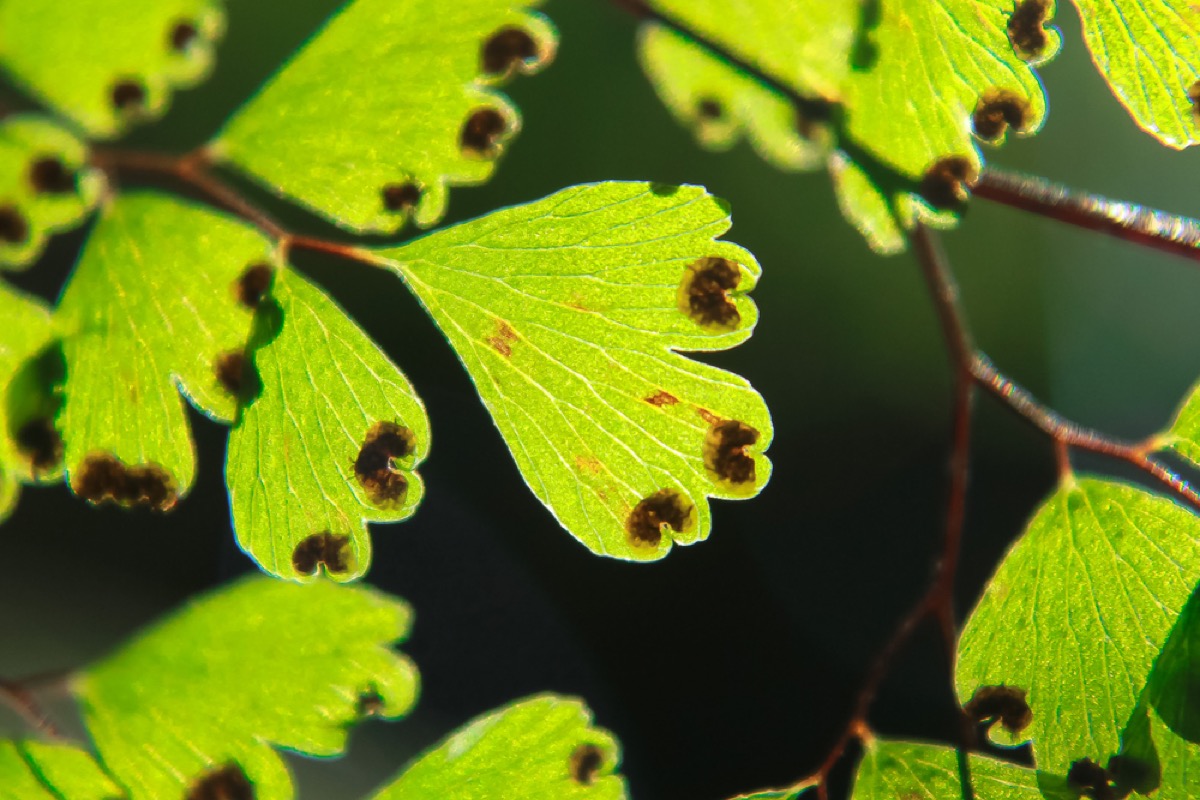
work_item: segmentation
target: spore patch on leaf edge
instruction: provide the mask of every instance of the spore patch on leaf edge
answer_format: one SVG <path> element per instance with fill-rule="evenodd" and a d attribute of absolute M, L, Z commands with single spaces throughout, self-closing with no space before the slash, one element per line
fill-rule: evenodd
<path fill-rule="evenodd" d="M 157 464 L 127 466 L 110 453 L 98 452 L 86 457 L 72 477 L 72 489 L 77 495 L 93 504 L 112 502 L 125 507 L 145 506 L 156 511 L 169 511 L 178 500 L 178 493 L 174 481 L 167 471 Z"/>
<path fill-rule="evenodd" d="M 1045 27 L 1051 16 L 1051 0 L 1016 0 L 1007 25 L 1008 36 L 1016 54 L 1025 61 L 1039 58 L 1045 51 L 1049 40 Z"/>
<path fill-rule="evenodd" d="M 123 79 L 114 84 L 111 92 L 110 99 L 114 108 L 123 114 L 134 114 L 141 110 L 146 101 L 146 89 L 139 81 L 132 79 Z"/>
<path fill-rule="evenodd" d="M 961 210 L 969 199 L 971 190 L 978 178 L 978 173 L 973 163 L 965 156 L 947 156 L 938 160 L 927 169 L 920 183 L 920 196 L 936 210 Z"/>
<path fill-rule="evenodd" d="M 977 136 L 986 141 L 993 142 L 1002 138 L 1010 127 L 1017 132 L 1024 132 L 1028 128 L 1031 112 L 1029 102 L 1012 90 L 997 87 L 985 91 L 980 97 L 972 116 L 973 129 Z"/>
<path fill-rule="evenodd" d="M 15 206 L 11 205 L 0 206 L 0 241 L 13 245 L 19 245 L 28 241 L 30 233 L 29 225 L 26 219 Z"/>
<path fill-rule="evenodd" d="M 255 800 L 256 794 L 253 785 L 240 766 L 235 763 L 229 763 L 201 775 L 188 790 L 183 800 Z"/>
<path fill-rule="evenodd" d="M 703 449 L 704 463 L 711 475 L 719 482 L 740 486 L 754 483 L 756 479 L 756 465 L 754 459 L 746 452 L 746 448 L 756 444 L 760 437 L 759 431 L 739 420 L 719 420 L 711 424 L 706 434 Z"/>
<path fill-rule="evenodd" d="M 169 40 L 171 49 L 177 52 L 185 52 L 199 36 L 199 31 L 195 23 L 189 20 L 180 20 L 170 29 Z"/>
<path fill-rule="evenodd" d="M 372 717 L 376 717 L 382 714 L 385 706 L 385 700 L 373 685 L 360 693 L 356 702 L 356 715 L 361 718 Z"/>
<path fill-rule="evenodd" d="M 60 464 L 64 453 L 63 439 L 49 418 L 39 417 L 29 420 L 21 425 L 14 437 L 18 451 L 29 461 L 33 474 L 48 472 Z"/>
<path fill-rule="evenodd" d="M 580 744 L 572 753 L 569 762 L 569 770 L 572 780 L 583 785 L 591 785 L 594 781 L 597 773 L 603 764 L 604 760 L 604 754 L 600 747 L 591 743 Z"/>
<path fill-rule="evenodd" d="M 402 503 L 407 492 L 408 482 L 396 463 L 411 454 L 415 446 L 415 436 L 410 429 L 389 421 L 378 421 L 368 430 L 354 464 L 355 476 L 372 503 L 378 506 L 393 507 Z"/>
<path fill-rule="evenodd" d="M 300 542 L 293 551 L 292 560 L 293 567 L 298 574 L 309 576 L 315 575 L 322 564 L 330 574 L 342 574 L 349 571 L 353 560 L 350 545 L 350 537 L 346 535 L 337 535 L 327 531 L 310 535 Z"/>
<path fill-rule="evenodd" d="M 508 129 L 508 122 L 501 112 L 493 108 L 484 107 L 473 111 L 464 124 L 460 134 L 460 146 L 466 155 L 482 158 L 491 158 L 499 153 L 499 142 Z"/>
<path fill-rule="evenodd" d="M 226 392 L 235 397 L 241 397 L 247 385 L 247 377 L 250 363 L 242 351 L 231 351 L 219 355 L 214 362 L 214 373 L 218 382 Z"/>
<path fill-rule="evenodd" d="M 681 533 L 691 529 L 695 521 L 695 508 L 688 498 L 677 490 L 668 488 L 659 491 L 643 499 L 634 507 L 626 521 L 626 529 L 632 545 L 656 547 L 660 544 L 664 526 Z"/>
<path fill-rule="evenodd" d="M 500 29 L 486 40 L 481 50 L 481 67 L 485 73 L 496 76 L 504 75 L 523 64 L 532 62 L 538 55 L 537 43 L 530 34 L 519 28 L 509 26 Z"/>
<path fill-rule="evenodd" d="M 30 184 L 35 192 L 46 194 L 68 194 L 76 191 L 76 175 L 66 167 L 59 157 L 51 155 L 44 155 L 33 161 L 30 166 L 28 176 Z"/>
<path fill-rule="evenodd" d="M 233 291 L 239 303 L 250 309 L 256 309 L 272 285 L 274 274 L 274 268 L 268 263 L 257 263 L 249 266 L 246 269 L 234 283 Z"/>
<path fill-rule="evenodd" d="M 1088 757 L 1071 762 L 1067 776 L 1068 784 L 1094 800 L 1117 800 L 1117 791 L 1113 784 L 1113 777 L 1109 771 L 1094 762 Z"/>
<path fill-rule="evenodd" d="M 699 119 L 707 121 L 716 121 L 722 119 L 725 115 L 725 110 L 723 105 L 718 99 L 708 96 L 699 99 L 696 104 L 696 114 Z"/>
<path fill-rule="evenodd" d="M 407 212 L 416 207 L 420 200 L 423 192 L 419 185 L 411 181 L 406 183 L 388 184 L 381 189 L 381 196 L 384 208 L 391 212 Z"/>
<path fill-rule="evenodd" d="M 997 721 L 1010 733 L 1016 734 L 1025 729 L 1032 722 L 1033 714 L 1026 700 L 1026 690 L 1014 686 L 997 685 L 979 687 L 963 707 L 963 711 L 973 720 L 978 723 L 987 722 L 989 725 Z"/>
<path fill-rule="evenodd" d="M 709 256 L 699 259 L 686 267 L 678 292 L 678 308 L 700 326 L 716 330 L 735 330 L 741 321 L 740 313 L 726 292 L 737 288 L 741 280 L 741 272 L 738 264 L 726 258 Z"/>

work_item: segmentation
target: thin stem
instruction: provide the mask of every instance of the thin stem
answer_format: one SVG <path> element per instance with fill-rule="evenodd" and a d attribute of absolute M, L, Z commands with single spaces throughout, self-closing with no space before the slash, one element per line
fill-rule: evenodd
<path fill-rule="evenodd" d="M 1137 205 L 1077 191 L 1044 179 L 987 167 L 973 190 L 974 195 L 1082 228 L 1101 232 L 1123 240 L 1200 261 L 1200 221 Z"/>
<path fill-rule="evenodd" d="M 33 729 L 50 739 L 59 740 L 63 737 L 46 712 L 40 707 L 31 688 L 22 682 L 0 679 L 0 701 L 9 707 L 17 714 Z"/>

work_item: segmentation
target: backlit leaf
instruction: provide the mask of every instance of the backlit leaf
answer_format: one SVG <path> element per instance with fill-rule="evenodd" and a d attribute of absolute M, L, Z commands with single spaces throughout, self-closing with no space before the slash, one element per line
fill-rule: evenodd
<path fill-rule="evenodd" d="M 757 319 L 757 309 L 747 295 L 760 274 L 753 255 L 731 243 L 714 240 L 731 225 L 726 206 L 700 188 L 637 183 L 603 183 L 567 189 L 541 201 L 501 211 L 427 236 L 402 247 L 377 251 L 378 258 L 406 280 L 457 351 L 530 487 L 570 533 L 596 553 L 632 560 L 660 559 L 674 543 L 687 544 L 706 538 L 711 524 L 707 497 L 744 498 L 756 494 L 768 479 L 771 464 L 763 454 L 772 438 L 771 419 L 761 397 L 741 377 L 690 359 L 676 351 L 724 350 L 748 338 Z"/>
<path fill-rule="evenodd" d="M 456 800 L 487 800 L 504 797 L 525 800 L 618 800 L 627 796 L 624 780 L 614 772 L 619 761 L 618 744 L 608 732 L 592 727 L 589 709 L 576 700 L 547 695 L 522 700 L 479 717 L 407 767 L 397 779 L 374 796 L 373 800 L 423 800 L 427 798 L 452 798 Z"/>
<path fill-rule="evenodd" d="M 221 0 L 72 0 L 68 3 L 33 0 L 0 0 L 0 67 L 35 96 L 75 122 L 92 137 L 109 138 L 123 134 L 133 122 L 163 115 L 174 89 L 193 85 L 206 75 L 213 60 L 215 43 L 224 30 L 224 12 Z"/>
<path fill-rule="evenodd" d="M 50 121 L 33 115 L 18 115 L 0 121 L 0 268 L 27 267 L 39 256 L 50 234 L 72 227 L 81 222 L 99 199 L 104 183 L 103 177 L 98 171 L 86 168 L 86 147 L 78 139 Z"/>
<path fill-rule="evenodd" d="M 120 790 L 102 770 L 90 754 L 70 746 L 46 744 L 32 741 L 0 741 L 0 797 L 4 800 L 114 800 L 122 795 Z"/>
<path fill-rule="evenodd" d="M 1065 779 L 985 756 L 971 755 L 969 761 L 970 789 L 965 792 L 960 765 L 960 754 L 953 748 L 940 745 L 876 739 L 868 745 L 858 768 L 851 797 L 855 800 L 1031 800 L 1077 800 L 1079 793 L 1069 789 Z"/>
<path fill-rule="evenodd" d="M 1033 717 L 1028 729 L 1012 733 L 995 724 L 992 737 L 1008 744 L 1031 738 L 1038 766 L 1064 775 L 1072 762 L 1085 757 L 1100 765 L 1119 750 L 1120 734 L 1134 710 L 1154 662 L 1200 577 L 1200 519 L 1171 501 L 1118 482 L 1084 479 L 1063 485 L 1035 514 L 1026 532 L 1006 556 L 965 627 L 959 643 L 956 685 L 964 703 L 982 686 L 1008 685 L 1025 689 Z"/>
<path fill-rule="evenodd" d="M 517 111 L 492 87 L 513 71 L 530 72 L 550 61 L 557 39 L 547 19 L 524 9 L 540 4 L 540 0 L 405 0 L 354 0 L 336 15 L 228 124 L 214 145 L 214 153 L 281 194 L 287 195 L 351 230 L 393 232 L 411 215 L 418 225 L 431 226 L 445 214 L 449 186 L 480 183 L 490 177 L 503 144 L 519 127 Z"/>
<path fill-rule="evenodd" d="M 155 193 L 121 194 L 102 210 L 99 220 L 64 291 L 57 313 L 63 332 L 67 370 L 66 399 L 61 419 L 69 480 L 76 493 L 95 502 L 110 500 L 126 505 L 145 505 L 166 510 L 191 488 L 195 466 L 193 447 L 180 390 L 203 412 L 219 420 L 233 420 L 244 380 L 243 355 L 252 325 L 253 309 L 239 298 L 243 278 L 251 267 L 274 268 L 273 244 L 253 228 L 216 212 Z"/>
<path fill-rule="evenodd" d="M 348 580 L 364 574 L 370 561 L 370 541 L 364 521 L 396 521 L 412 514 L 423 495 L 423 484 L 414 470 L 428 452 L 431 430 L 423 406 L 405 377 L 350 318 L 316 287 L 292 270 L 276 276 L 271 299 L 262 302 L 254 355 L 262 392 L 249 403 L 231 434 L 226 469 L 233 518 L 239 544 L 271 574 L 299 579 L 319 574 L 321 565 L 336 580 Z"/>
<path fill-rule="evenodd" d="M 1164 448 L 1168 448 L 1194 464 L 1200 464 L 1200 387 L 1194 387 L 1177 412 L 1175 418 L 1169 428 L 1157 437 L 1157 446 Z"/>
<path fill-rule="evenodd" d="M 271 746 L 287 748 L 307 755 L 332 756 L 344 750 L 349 726 L 367 714 L 393 718 L 403 715 L 414 703 L 418 677 L 412 664 L 388 646 L 406 636 L 411 616 L 403 602 L 364 587 L 341 587 L 325 581 L 306 586 L 254 576 L 197 602 L 155 626 L 116 653 L 89 669 L 75 685 L 88 729 L 104 764 L 133 800 L 191 797 L 241 797 L 233 789 L 251 783 L 255 800 L 291 800 L 292 786 L 287 767 Z"/>
<path fill-rule="evenodd" d="M 45 396 L 31 372 L 36 369 L 35 357 L 51 343 L 55 333 L 49 309 L 40 301 L 0 283 L 0 318 L 4 323 L 0 336 L 0 520 L 9 513 L 16 501 L 21 483 L 57 477 L 61 470 L 62 451 L 61 440 L 53 425 L 53 418 L 52 409 L 45 408 Z"/>
<path fill-rule="evenodd" d="M 1200 6 L 1191 2 L 1164 2 L 1160 0 L 1075 0 L 1082 18 L 1085 38 L 1093 60 L 1115 94 L 1139 126 L 1167 145 L 1180 149 L 1200 142 Z"/>

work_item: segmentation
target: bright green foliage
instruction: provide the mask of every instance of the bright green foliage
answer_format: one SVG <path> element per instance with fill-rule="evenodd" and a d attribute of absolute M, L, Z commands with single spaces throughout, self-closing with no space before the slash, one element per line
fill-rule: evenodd
<path fill-rule="evenodd" d="M 971 755 L 968 762 L 971 791 L 964 791 L 959 753 L 955 749 L 939 745 L 887 740 L 875 740 L 867 746 L 856 776 L 851 800 L 995 800 L 1078 800 L 1079 791 L 1069 789 L 1065 779 L 985 756 Z"/>
<path fill-rule="evenodd" d="M 349 726 L 369 712 L 391 719 L 403 715 L 413 704 L 418 686 L 415 666 L 388 646 L 407 635 L 411 615 L 403 602 L 369 589 L 321 582 L 306 586 L 254 576 L 201 600 L 158 625 L 84 674 L 75 687 L 90 734 L 106 768 L 134 800 L 156 800 L 182 797 L 195 780 L 239 770 L 253 783 L 256 800 L 286 800 L 293 795 L 288 769 L 270 745 L 326 757 L 343 751 Z"/>
<path fill-rule="evenodd" d="M 1169 448 L 1179 455 L 1195 464 L 1200 464 L 1200 387 L 1195 387 L 1180 407 L 1170 427 L 1158 437 L 1157 444 L 1163 448 Z"/>
<path fill-rule="evenodd" d="M 780 168 L 792 170 L 813 169 L 821 164 L 827 150 L 827 143 L 807 139 L 798 131 L 796 110 L 786 97 L 733 69 L 699 45 L 660 25 L 647 23 L 640 32 L 639 51 L 644 68 L 666 105 L 682 123 L 694 129 L 701 143 L 712 149 L 726 149 L 735 144 L 743 133 L 763 158 Z"/>
<path fill-rule="evenodd" d="M 0 66 L 37 98 L 74 121 L 93 138 L 111 138 L 124 133 L 133 122 L 163 115 L 173 89 L 195 84 L 207 74 L 213 60 L 213 45 L 223 32 L 224 14 L 221 0 L 72 0 L 68 3 L 0 0 Z"/>
<path fill-rule="evenodd" d="M 414 470 L 429 450 L 430 432 L 426 412 L 406 378 L 334 302 L 295 271 L 276 276 L 272 300 L 263 302 L 254 358 L 262 393 L 249 404 L 231 435 L 226 469 L 233 519 L 239 543 L 269 573 L 294 578 L 317 574 L 320 561 L 335 580 L 348 580 L 364 574 L 370 561 L 370 541 L 364 521 L 394 521 L 408 517 L 420 502 L 424 487 Z M 359 455 L 381 424 L 404 429 L 388 451 L 388 437 L 375 436 L 365 458 Z"/>
<path fill-rule="evenodd" d="M 241 379 L 237 365 L 252 329 L 253 311 L 238 299 L 239 281 L 250 265 L 274 263 L 273 245 L 253 228 L 214 211 L 154 193 L 123 194 L 103 208 L 98 222 L 63 293 L 57 312 L 63 333 L 68 376 L 61 426 L 66 446 L 66 467 L 75 491 L 95 501 L 107 499 L 103 487 L 113 487 L 107 498 L 127 505 L 141 503 L 164 509 L 189 490 L 195 469 L 193 445 L 179 389 L 204 413 L 226 422 L 236 417 L 238 397 L 228 379 Z M 119 487 L 110 456 L 137 472 Z M 166 484 L 165 494 L 150 484 Z"/>
<path fill-rule="evenodd" d="M 711 523 L 707 497 L 740 498 L 756 495 L 769 477 L 770 463 L 763 454 L 772 437 L 771 419 L 760 396 L 740 377 L 681 356 L 676 350 L 717 350 L 733 346 L 750 336 L 758 311 L 746 293 L 755 285 L 760 269 L 748 251 L 715 239 L 730 227 L 727 207 L 700 188 L 612 182 L 570 188 L 535 203 L 504 210 L 377 254 L 406 280 L 457 351 L 532 490 L 572 534 L 596 553 L 632 560 L 660 559 L 674 543 L 687 544 L 706 538 Z"/>
<path fill-rule="evenodd" d="M 0 800 L 112 800 L 120 795 L 120 790 L 103 772 L 90 754 L 69 746 L 44 744 L 32 741 L 0 741 Z"/>
<path fill-rule="evenodd" d="M 488 800 L 501 797 L 525 800 L 616 800 L 627 797 L 623 778 L 613 773 L 619 760 L 618 743 L 605 731 L 591 727 L 591 716 L 587 708 L 577 700 L 545 695 L 522 700 L 479 717 L 405 769 L 397 779 L 374 796 L 373 800 L 424 800 L 428 798 L 452 798 L 456 800 Z"/>
<path fill-rule="evenodd" d="M 1075 0 L 1083 20 L 1084 34 L 1095 64 L 1109 83 L 1112 90 L 1140 127 L 1167 145 L 1180 149 L 1200 142 L 1200 6 L 1191 2 L 1164 2 L 1160 0 Z"/>
<path fill-rule="evenodd" d="M 214 153 L 281 194 L 287 195 L 351 230 L 393 232 L 411 215 L 419 226 L 431 226 L 445 214 L 448 186 L 481 183 L 491 175 L 503 141 L 519 127 L 517 113 L 503 96 L 487 87 L 508 76 L 509 61 L 495 72 L 488 70 L 487 48 L 492 35 L 505 30 L 528 38 L 528 58 L 516 56 L 512 68 L 529 73 L 549 61 L 557 42 L 548 20 L 524 10 L 540 0 L 405 0 L 354 0 L 327 24 L 229 123 L 214 145 Z"/>
<path fill-rule="evenodd" d="M 1030 727 L 1014 735 L 993 726 L 992 737 L 1011 744 L 1031 737 L 1038 767 L 1064 775 L 1072 761 L 1086 757 L 1101 765 L 1119 750 L 1120 734 L 1136 707 L 1153 664 L 1185 604 L 1200 579 L 1200 519 L 1169 500 L 1117 482 L 1085 479 L 1063 485 L 1036 513 L 1024 535 L 1004 559 L 960 637 L 956 682 L 961 701 L 967 701 L 980 686 L 1006 685 L 1026 689 L 1033 716 Z"/>
<path fill-rule="evenodd" d="M 103 176 L 97 171 L 86 168 L 86 147 L 70 133 L 48 120 L 34 115 L 17 115 L 0 122 L 0 268 L 27 267 L 39 256 L 50 234 L 80 223 L 98 200 L 104 185 Z"/>
<path fill-rule="evenodd" d="M 905 247 L 905 234 L 888 198 L 872 180 L 871 176 L 843 151 L 839 150 L 830 155 L 829 169 L 840 208 L 843 214 L 860 232 L 873 250 L 882 254 L 893 254 L 903 251 Z"/>
<path fill-rule="evenodd" d="M 41 302 L 0 283 L 0 319 L 4 320 L 3 334 L 0 338 L 0 521 L 10 512 L 18 496 L 20 483 L 56 478 L 60 471 L 59 459 L 46 454 L 38 455 L 20 442 L 18 434 L 26 424 L 37 424 L 34 420 L 42 409 L 44 400 L 36 387 L 23 380 L 32 361 L 52 340 L 54 332 L 50 311 Z"/>

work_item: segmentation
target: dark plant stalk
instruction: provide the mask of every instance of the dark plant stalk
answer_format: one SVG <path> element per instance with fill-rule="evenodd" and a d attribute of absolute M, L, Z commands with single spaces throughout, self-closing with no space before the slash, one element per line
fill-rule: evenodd
<path fill-rule="evenodd" d="M 32 684 L 25 681 L 0 679 L 0 702 L 9 707 L 34 730 L 51 740 L 60 740 L 64 738 L 45 711 L 41 708 L 34 695 Z"/>

